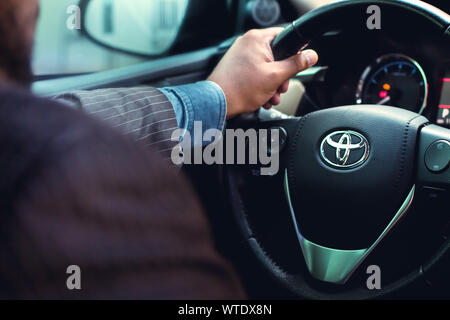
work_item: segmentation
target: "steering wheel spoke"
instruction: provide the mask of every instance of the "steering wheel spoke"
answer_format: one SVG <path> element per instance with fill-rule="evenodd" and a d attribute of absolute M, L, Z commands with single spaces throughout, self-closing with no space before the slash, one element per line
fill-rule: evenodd
<path fill-rule="evenodd" d="M 425 127 L 421 130 L 418 148 L 417 183 L 420 187 L 429 189 L 433 188 L 437 190 L 449 191 L 450 185 L 450 130 L 445 128 L 434 125 L 430 125 Z"/>
<path fill-rule="evenodd" d="M 345 284 L 358 267 L 365 259 L 378 245 L 382 240 L 400 220 L 408 210 L 413 201 L 416 187 L 413 186 L 407 197 L 393 218 L 373 244 L 367 248 L 352 250 L 344 250 L 331 248 L 319 245 L 305 238 L 301 232 L 301 227 L 295 213 L 292 205 L 289 187 L 288 174 L 286 169 L 284 181 L 284 189 L 289 208 L 296 233 L 306 265 L 311 275 L 315 278 L 322 281 L 339 284 Z"/>

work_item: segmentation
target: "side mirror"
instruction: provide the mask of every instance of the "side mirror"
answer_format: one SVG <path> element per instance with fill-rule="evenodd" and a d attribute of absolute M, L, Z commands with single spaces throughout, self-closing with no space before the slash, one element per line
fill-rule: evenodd
<path fill-rule="evenodd" d="M 190 0 L 83 0 L 80 5 L 82 12 L 82 30 L 91 39 L 104 46 L 129 53 L 150 56 L 162 55 L 168 52 L 175 43 L 185 19 Z"/>

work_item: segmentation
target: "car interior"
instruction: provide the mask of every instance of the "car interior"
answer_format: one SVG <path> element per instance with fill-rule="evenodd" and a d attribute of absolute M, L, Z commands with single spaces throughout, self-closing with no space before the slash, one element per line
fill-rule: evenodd
<path fill-rule="evenodd" d="M 450 2 L 443 0 L 415 1 L 397 0 L 352 0 L 334 1 L 312 0 L 191 0 L 171 1 L 178 18 L 161 22 L 160 28 L 167 27 L 163 40 L 154 39 L 152 47 L 128 42 L 126 35 L 110 36 L 104 28 L 114 30 L 119 21 L 112 21 L 106 0 L 80 0 L 81 27 L 69 36 L 85 44 L 81 51 L 95 46 L 98 53 L 108 52 L 110 66 L 97 67 L 102 59 L 92 54 L 92 62 L 68 61 L 64 70 L 47 70 L 38 56 L 45 46 L 53 48 L 38 37 L 35 56 L 35 80 L 32 86 L 34 94 L 49 97 L 74 90 L 142 86 L 165 87 L 205 80 L 236 38 L 251 29 L 280 26 L 287 29 L 271 43 L 275 59 L 284 59 L 307 47 L 319 53 L 319 63 L 294 77 L 279 106 L 229 120 L 226 128 L 278 129 L 281 135 L 279 151 L 280 169 L 276 175 L 262 176 L 259 169 L 263 165 L 185 165 L 182 169 L 198 195 L 210 222 L 217 249 L 234 267 L 250 299 L 450 299 Z M 334 161 L 352 140 L 364 145 L 364 154 L 346 154 L 351 166 L 340 165 Z M 367 289 L 368 271 L 373 264 L 381 269 L 382 289 Z M 367 10 L 372 4 L 380 8 L 381 26 L 370 25 L 368 19 L 374 11 Z M 89 60 L 90 55 L 84 54 L 80 59 Z M 47 15 L 41 12 L 41 21 Z M 127 0 L 124 5 L 135 4 Z"/>

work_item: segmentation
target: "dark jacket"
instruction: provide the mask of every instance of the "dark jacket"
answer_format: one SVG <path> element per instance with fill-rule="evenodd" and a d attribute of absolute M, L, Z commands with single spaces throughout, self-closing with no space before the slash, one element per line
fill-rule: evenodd
<path fill-rule="evenodd" d="M 0 90 L 0 298 L 85 298 L 108 299 L 124 298 L 151 299 L 227 299 L 244 297 L 241 287 L 232 269 L 215 251 L 206 220 L 193 192 L 187 182 L 157 153 L 148 150 L 81 113 L 54 102 L 34 97 L 27 92 L 3 86 Z M 67 269 L 71 264 L 81 267 L 81 290 L 69 290 L 66 285 Z"/>

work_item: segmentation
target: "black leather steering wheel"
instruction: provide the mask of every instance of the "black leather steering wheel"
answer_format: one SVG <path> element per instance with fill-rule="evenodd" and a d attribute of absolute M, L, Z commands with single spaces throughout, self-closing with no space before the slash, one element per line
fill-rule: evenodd
<path fill-rule="evenodd" d="M 279 214 L 289 215 L 301 250 L 291 254 L 303 256 L 307 272 L 292 273 L 282 269 L 258 240 L 247 218 L 245 203 L 237 187 L 236 176 L 230 168 L 226 169 L 229 194 L 234 212 L 242 232 L 252 251 L 268 272 L 299 297 L 315 299 L 345 299 L 349 298 L 368 299 L 382 296 L 392 292 L 416 280 L 424 270 L 438 261 L 450 249 L 450 240 L 446 241 L 427 263 L 378 290 L 369 290 L 363 287 L 337 291 L 316 289 L 309 280 L 313 278 L 325 284 L 344 285 L 361 264 L 405 216 L 419 189 L 425 186 L 450 190 L 450 130 L 431 124 L 423 116 L 403 109 L 376 105 L 355 105 L 328 109 L 311 113 L 301 118 L 296 118 L 261 121 L 251 126 L 257 129 L 276 129 L 286 135 L 285 145 L 280 154 L 280 171 L 289 212 Z M 368 0 L 344 0 L 321 7 L 303 16 L 288 26 L 272 43 L 275 60 L 280 60 L 293 55 L 326 32 L 347 28 L 366 28 L 366 9 L 375 4 L 381 8 L 384 29 L 396 28 L 400 20 L 423 27 L 423 31 L 442 36 L 442 41 L 450 41 L 450 16 L 428 4 L 418 1 Z"/>

